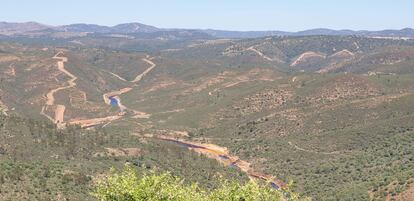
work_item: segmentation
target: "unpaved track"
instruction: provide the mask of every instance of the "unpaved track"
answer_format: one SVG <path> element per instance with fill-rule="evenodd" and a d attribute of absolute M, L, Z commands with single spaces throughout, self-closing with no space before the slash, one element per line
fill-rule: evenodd
<path fill-rule="evenodd" d="M 121 115 L 112 115 L 114 116 L 109 116 L 105 117 L 88 119 L 73 119 L 69 121 L 68 120 L 68 124 L 75 125 L 79 125 L 82 127 L 80 128 L 85 128 L 94 126 L 99 125 L 105 123 L 111 122 L 121 118 L 123 116 Z"/>
<path fill-rule="evenodd" d="M 109 71 L 104 71 L 119 79 L 120 80 L 127 82 L 129 82 L 120 76 L 116 74 Z"/>
<path fill-rule="evenodd" d="M 150 67 L 140 74 L 136 76 L 134 80 L 130 81 L 134 86 L 124 88 L 114 91 L 109 92 L 102 95 L 105 104 L 110 105 L 110 101 L 109 97 L 112 97 L 117 100 L 117 104 L 121 111 L 118 115 L 96 118 L 80 120 L 74 120 L 67 122 L 70 124 L 78 124 L 82 127 L 90 127 L 102 124 L 108 124 L 123 117 L 127 113 L 123 112 L 128 109 L 127 107 L 122 104 L 121 100 L 120 95 L 127 93 L 133 89 L 133 87 L 137 85 L 137 83 L 141 81 L 144 76 L 145 76 L 156 67 L 155 63 L 151 61 L 154 58 L 150 58 L 147 54 L 148 57 L 141 59 L 150 65 Z M 150 114 L 138 111 L 132 110 L 134 114 L 133 118 L 149 118 Z M 116 76 L 122 80 L 126 80 L 124 79 L 114 74 Z"/>
<path fill-rule="evenodd" d="M 55 104 L 55 101 L 54 94 L 59 91 L 77 86 L 75 82 L 77 79 L 77 77 L 65 69 L 64 63 L 68 61 L 67 57 L 57 56 L 64 53 L 60 51 L 54 57 L 53 55 L 53 59 L 58 59 L 59 61 L 57 62 L 58 70 L 70 77 L 71 79 L 67 81 L 68 85 L 66 86 L 59 87 L 55 89 L 50 90 L 46 95 L 46 103 L 44 107 L 43 105 L 42 111 L 39 113 L 45 116 L 52 121 L 57 124 L 58 124 L 59 129 L 60 128 L 64 127 L 64 118 L 65 106 L 63 105 L 57 105 L 55 109 L 55 118 L 52 118 L 46 114 L 44 113 L 48 106 L 51 106 Z"/>
<path fill-rule="evenodd" d="M 306 52 L 300 55 L 296 60 L 292 62 L 290 66 L 292 67 L 296 66 L 304 60 L 311 57 L 319 57 L 324 59 L 327 57 L 325 56 L 315 52 L 309 51 L 307 52 Z"/>
<path fill-rule="evenodd" d="M 104 102 L 108 105 L 110 105 L 110 101 L 109 97 L 118 96 L 122 94 L 126 93 L 132 90 L 134 88 L 130 87 L 125 87 L 127 88 L 118 89 L 120 90 L 110 92 L 103 94 L 103 98 Z"/>
<path fill-rule="evenodd" d="M 114 91 L 103 94 L 103 98 L 105 103 L 109 105 L 110 103 L 109 97 L 114 96 L 118 96 L 119 101 L 120 100 L 119 96 L 132 90 L 134 88 L 130 87 L 125 87 L 127 88 L 124 88 Z M 143 77 L 145 76 L 156 67 L 156 64 L 150 60 L 149 56 L 146 58 L 141 59 L 150 65 L 150 67 L 148 68 L 143 72 L 135 77 L 134 80 L 130 81 L 131 82 L 135 84 L 142 80 Z M 124 80 L 126 79 L 121 78 Z"/>
<path fill-rule="evenodd" d="M 254 52 L 264 59 L 270 61 L 275 61 L 258 50 L 253 47 L 255 46 L 252 46 L 246 49 Z"/>
<path fill-rule="evenodd" d="M 65 69 L 64 64 L 68 59 L 65 57 L 59 57 L 56 55 L 63 54 L 62 52 L 58 52 L 53 58 L 55 59 L 59 59 L 61 60 L 57 62 L 58 66 L 58 70 L 64 73 L 70 77 L 72 78 L 68 81 L 67 80 L 68 86 L 64 86 L 54 89 L 47 93 L 46 97 L 47 97 L 46 105 L 54 105 L 54 101 L 55 101 L 54 97 L 54 93 L 58 92 L 58 91 L 62 90 L 76 86 L 75 80 L 78 78 Z"/>
<path fill-rule="evenodd" d="M 156 67 L 156 64 L 151 61 L 150 58 L 146 57 L 148 58 L 143 58 L 142 60 L 147 63 L 150 64 L 150 67 L 147 69 L 142 73 L 137 76 L 136 77 L 135 79 L 130 82 L 136 83 L 142 80 L 142 78 Z"/>
<path fill-rule="evenodd" d="M 271 184 L 275 188 L 286 188 L 287 186 L 285 183 L 277 179 L 270 175 L 268 175 L 255 171 L 248 162 L 242 160 L 238 157 L 230 154 L 227 148 L 222 147 L 212 144 L 204 144 L 196 142 L 192 142 L 184 140 L 162 135 L 154 136 L 150 135 L 144 137 L 150 137 L 162 140 L 176 143 L 189 149 L 199 153 L 205 155 L 210 158 L 214 159 L 227 166 L 234 167 L 245 173 L 250 179 L 257 179 L 265 181 Z"/>

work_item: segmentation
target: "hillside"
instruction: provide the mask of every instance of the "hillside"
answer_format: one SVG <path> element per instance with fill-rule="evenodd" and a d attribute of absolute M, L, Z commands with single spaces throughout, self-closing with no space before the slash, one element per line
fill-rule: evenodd
<path fill-rule="evenodd" d="M 104 33 L 125 34 L 144 33 L 167 32 L 192 32 L 194 31 L 205 34 L 212 38 L 236 38 L 240 39 L 279 36 L 312 36 L 316 35 L 333 36 L 354 36 L 375 37 L 390 38 L 394 39 L 403 38 L 414 38 L 414 29 L 410 28 L 405 28 L 398 30 L 388 30 L 370 31 L 362 30 L 358 31 L 352 30 L 336 30 L 323 28 L 306 30 L 294 32 L 280 31 L 276 30 L 256 31 L 237 31 L 225 30 L 203 29 L 190 29 L 168 28 L 160 28 L 136 22 L 119 24 L 112 26 L 106 26 L 94 24 L 73 24 L 57 26 L 44 25 L 34 22 L 18 23 L 0 22 L 0 35 L 24 35 L 28 36 L 49 35 L 56 32 L 73 33 Z"/>
<path fill-rule="evenodd" d="M 90 193 L 93 189 L 93 184 L 113 167 L 122 168 L 126 162 L 138 169 L 142 173 L 152 169 L 158 169 L 171 171 L 175 175 L 181 176 L 189 182 L 200 182 L 201 187 L 212 187 L 218 185 L 219 180 L 214 178 L 223 177 L 229 179 L 238 179 L 242 181 L 247 180 L 236 171 L 229 170 L 216 163 L 212 160 L 198 155 L 172 144 L 154 140 L 143 140 L 124 132 L 110 132 L 100 129 L 93 131 L 84 130 L 77 127 L 69 127 L 64 130 L 57 130 L 54 125 L 47 122 L 1 115 L 0 120 L 0 186 L 1 200 L 57 200 L 61 199 L 72 200 L 95 200 Z M 209 171 L 212 174 L 204 174 Z"/>
<path fill-rule="evenodd" d="M 414 44 L 412 40 L 376 38 L 357 36 L 294 36 L 245 39 L 216 39 L 198 31 L 158 31 L 150 34 L 152 27 L 143 27 L 149 29 L 140 33 L 116 34 L 104 32 L 66 37 L 54 37 L 47 35 L 37 37 L 9 36 L 0 40 L 0 107 L 5 109 L 1 119 L 0 141 L 1 195 L 6 198 L 47 199 L 94 200 L 90 193 L 94 179 L 108 173 L 111 167 L 121 168 L 127 162 L 134 164 L 138 170 L 154 168 L 163 171 L 169 171 L 191 183 L 196 182 L 205 189 L 215 189 L 219 177 L 268 184 L 283 191 L 290 181 L 295 182 L 291 190 L 315 200 L 379 200 L 408 195 L 414 178 L 412 148 L 414 144 L 414 109 L 412 105 L 414 98 Z M 127 31 L 138 23 L 118 27 Z"/>

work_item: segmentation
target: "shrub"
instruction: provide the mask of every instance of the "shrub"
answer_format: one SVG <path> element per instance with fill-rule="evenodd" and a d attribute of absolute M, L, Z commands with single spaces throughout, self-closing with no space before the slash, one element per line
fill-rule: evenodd
<path fill-rule="evenodd" d="M 139 178 L 131 167 L 127 166 L 123 171 L 119 172 L 112 170 L 110 175 L 96 183 L 95 191 L 91 194 L 101 201 L 136 201 L 141 200 L 164 201 L 185 201 L 189 200 L 206 201 L 213 201 L 217 200 L 224 201 L 275 201 L 282 200 L 282 192 L 268 187 L 263 187 L 253 182 L 249 182 L 244 185 L 234 181 L 222 181 L 218 188 L 209 191 L 198 187 L 196 183 L 188 184 L 181 179 L 173 176 L 169 173 L 158 174 L 153 171 Z"/>

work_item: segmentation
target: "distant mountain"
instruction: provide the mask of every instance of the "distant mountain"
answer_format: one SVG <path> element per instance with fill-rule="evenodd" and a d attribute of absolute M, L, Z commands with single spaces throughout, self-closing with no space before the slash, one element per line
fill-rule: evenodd
<path fill-rule="evenodd" d="M 410 38 L 414 37 L 414 29 L 408 28 L 403 29 L 399 30 L 392 30 L 370 31 L 365 31 L 343 30 L 336 30 L 330 29 L 321 28 L 317 29 L 313 29 L 295 32 L 273 31 L 248 31 L 244 32 L 240 31 L 235 31 L 213 30 L 201 30 L 217 38 L 254 38 L 272 36 L 307 36 L 316 35 L 339 36 L 349 36 L 353 35 L 358 36 L 368 36 L 375 37 L 373 36 L 384 37 L 410 37 Z"/>
<path fill-rule="evenodd" d="M 408 28 L 397 30 L 363 31 L 345 30 L 341 30 L 323 29 L 325 28 L 307 30 L 296 32 L 274 31 L 232 31 L 208 29 L 202 30 L 192 29 L 194 30 L 186 29 L 165 29 L 139 23 L 128 23 L 116 25 L 111 27 L 109 26 L 104 26 L 93 24 L 75 24 L 59 26 L 49 26 L 34 22 L 16 23 L 0 22 L 0 34 L 7 35 L 23 35 L 41 31 L 44 32 L 76 32 L 99 33 L 107 33 L 130 34 L 140 33 L 171 32 L 183 32 L 183 33 L 196 31 L 200 33 L 208 34 L 210 37 L 219 38 L 255 38 L 271 36 L 298 36 L 321 35 L 341 35 L 345 36 L 350 35 L 377 37 L 414 37 L 414 29 Z"/>
<path fill-rule="evenodd" d="M 97 25 L 93 24 L 70 24 L 72 25 L 67 25 L 55 27 L 55 29 L 60 30 L 58 31 L 73 32 L 83 32 L 102 33 L 109 33 L 112 31 L 110 27 Z"/>
<path fill-rule="evenodd" d="M 139 23 L 124 23 L 126 24 L 121 24 L 111 27 L 111 28 L 114 32 L 125 33 L 150 33 L 159 31 L 162 30 L 156 27 L 143 24 Z"/>
<path fill-rule="evenodd" d="M 349 30 L 336 30 L 320 28 L 321 29 L 313 29 L 296 32 L 291 32 L 290 36 L 291 35 L 303 36 L 314 35 L 357 35 L 357 31 Z"/>
<path fill-rule="evenodd" d="M 121 24 L 111 27 L 92 24 L 76 24 L 66 25 L 55 27 L 56 30 L 68 32 L 81 32 L 100 33 L 121 33 L 125 34 L 130 33 L 149 33 L 158 31 L 162 30 L 155 27 L 138 23 L 124 23 L 126 24 Z"/>
<path fill-rule="evenodd" d="M 255 38 L 269 36 L 282 36 L 289 35 L 292 33 L 280 31 L 232 31 L 218 30 L 208 29 L 206 30 L 199 30 L 206 33 L 214 37 L 221 38 Z"/>
<path fill-rule="evenodd" d="M 28 32 L 44 30 L 49 28 L 51 26 L 49 26 L 34 22 L 16 23 L 0 22 L 0 33 L 7 34 L 23 33 Z"/>
<path fill-rule="evenodd" d="M 391 30 L 373 31 L 362 31 L 358 32 L 360 36 L 361 35 L 380 36 L 397 37 L 413 37 L 414 35 L 414 29 L 410 28 L 403 28 L 405 29 L 397 30 Z"/>

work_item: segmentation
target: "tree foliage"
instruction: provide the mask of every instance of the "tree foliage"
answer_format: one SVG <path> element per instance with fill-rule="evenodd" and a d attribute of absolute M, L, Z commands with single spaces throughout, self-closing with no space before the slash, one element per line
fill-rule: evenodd
<path fill-rule="evenodd" d="M 275 201 L 282 200 L 282 192 L 268 187 L 260 186 L 252 181 L 245 184 L 241 184 L 234 181 L 221 181 L 221 185 L 217 188 L 209 190 L 201 189 L 196 183 L 188 184 L 183 180 L 168 173 L 164 173 L 158 174 L 153 171 L 139 178 L 133 169 L 127 166 L 123 171 L 119 172 L 112 170 L 111 174 L 105 178 L 97 182 L 93 195 L 101 201 L 136 201 L 140 200 L 167 201 L 185 201 L 189 200 L 206 201 L 213 201 L 217 200 L 224 201 Z"/>

